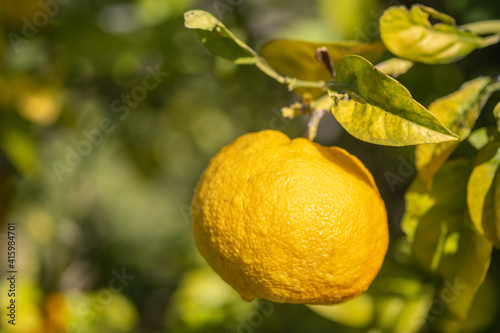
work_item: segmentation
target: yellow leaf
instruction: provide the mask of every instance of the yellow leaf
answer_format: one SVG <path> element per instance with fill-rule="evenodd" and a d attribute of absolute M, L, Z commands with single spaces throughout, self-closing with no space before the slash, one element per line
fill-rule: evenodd
<path fill-rule="evenodd" d="M 431 64 L 449 63 L 464 57 L 474 50 L 488 46 L 498 42 L 500 38 L 498 34 L 483 38 L 468 30 L 456 26 L 454 18 L 422 5 L 413 5 L 410 11 L 403 6 L 393 7 L 386 10 L 380 19 L 380 31 L 382 40 L 390 51 L 399 57 L 413 61 Z M 429 22 L 429 17 L 442 22 L 433 25 Z"/>
<path fill-rule="evenodd" d="M 385 50 L 385 46 L 381 42 L 373 43 L 362 43 L 353 41 L 331 42 L 313 42 L 293 40 L 275 40 L 264 44 L 260 51 L 261 56 L 277 71 L 288 76 L 303 80 L 312 81 L 328 81 L 332 79 L 331 75 L 327 70 L 315 57 L 315 53 L 318 48 L 326 47 L 335 68 L 344 56 L 356 54 L 364 57 L 371 61 L 375 61 L 381 57 Z M 324 90 L 307 88 L 301 88 L 296 90 L 299 94 L 310 93 L 316 98 L 324 94 Z"/>
<path fill-rule="evenodd" d="M 420 177 L 429 189 L 432 184 L 432 180 L 435 174 L 447 160 L 460 143 L 468 137 L 481 111 L 482 107 L 493 91 L 500 89 L 500 83 L 488 77 L 480 77 L 465 83 L 458 91 L 436 100 L 429 107 L 429 111 L 435 115 L 441 122 L 445 126 L 459 136 L 457 141 L 417 146 L 416 150 L 416 166 Z"/>
<path fill-rule="evenodd" d="M 456 136 L 438 121 L 435 116 L 413 99 L 409 91 L 396 80 L 380 72 L 368 61 L 360 56 L 352 55 L 343 58 L 338 65 L 336 79 L 329 88 L 329 92 L 334 102 L 332 113 L 342 126 L 352 135 L 361 140 L 376 144 L 392 146 L 400 146 L 456 140 Z"/>
<path fill-rule="evenodd" d="M 475 167 L 469 179 L 467 190 L 467 202 L 471 219 L 478 232 L 489 240 L 498 248 L 500 248 L 500 141 L 497 136 L 497 140 L 491 142 L 484 147 L 478 154 Z"/>

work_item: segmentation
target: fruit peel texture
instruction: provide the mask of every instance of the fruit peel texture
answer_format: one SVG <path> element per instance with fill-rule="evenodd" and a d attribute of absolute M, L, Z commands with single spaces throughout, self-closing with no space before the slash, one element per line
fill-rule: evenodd
<path fill-rule="evenodd" d="M 213 269 L 248 302 L 256 297 L 284 303 L 334 304 L 353 298 L 366 290 L 380 269 L 388 246 L 388 231 L 386 210 L 371 174 L 357 158 L 339 147 L 325 147 L 302 138 L 291 140 L 281 132 L 269 130 L 243 135 L 221 150 L 210 162 L 199 182 L 192 204 L 192 211 L 195 240 L 201 254 Z"/>

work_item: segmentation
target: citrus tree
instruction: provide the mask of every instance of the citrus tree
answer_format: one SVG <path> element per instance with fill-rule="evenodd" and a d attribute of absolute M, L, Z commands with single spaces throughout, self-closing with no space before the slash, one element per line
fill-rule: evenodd
<path fill-rule="evenodd" d="M 476 122 L 488 98 L 500 88 L 499 76 L 482 76 L 463 83 L 457 91 L 439 98 L 426 107 L 412 98 L 411 92 L 395 79 L 418 63 L 430 65 L 451 63 L 463 58 L 473 51 L 500 42 L 500 21 L 485 21 L 459 26 L 452 17 L 422 5 L 415 5 L 410 9 L 401 6 L 388 8 L 379 19 L 381 42 L 366 43 L 350 41 L 320 43 L 296 40 L 274 40 L 266 43 L 258 53 L 237 38 L 217 19 L 208 12 L 195 10 L 185 12 L 185 26 L 195 31 L 204 46 L 214 54 L 240 65 L 252 65 L 301 96 L 299 101 L 281 109 L 283 117 L 310 116 L 302 139 L 290 140 L 280 133 L 269 131 L 243 136 L 222 150 L 212 161 L 200 180 L 192 207 L 195 235 L 200 252 L 214 269 L 247 300 L 258 297 L 280 302 L 318 304 L 331 304 L 343 302 L 365 291 L 379 269 L 387 248 L 387 216 L 376 203 L 380 196 L 371 175 L 355 157 L 347 153 L 306 141 L 315 139 L 321 118 L 329 111 L 347 132 L 358 139 L 377 145 L 392 146 L 415 146 L 415 164 L 418 174 L 405 193 L 406 210 L 401 223 L 413 259 L 430 272 L 433 285 L 428 288 L 405 285 L 392 289 L 374 282 L 367 293 L 346 303 L 329 308 L 310 307 L 324 316 L 335 318 L 341 309 L 362 313 L 370 311 L 365 298 L 377 299 L 382 308 L 384 297 L 396 293 L 406 300 L 401 316 L 412 320 L 394 321 L 395 331 L 419 331 L 431 324 L 443 329 L 452 327 L 468 316 L 472 302 L 487 273 L 493 248 L 500 245 L 500 103 L 493 109 L 490 126 L 477 128 Z M 384 272 L 384 267 L 394 265 L 387 258 L 380 274 L 389 274 L 395 283 L 402 283 L 397 276 L 406 274 L 399 268 Z"/>

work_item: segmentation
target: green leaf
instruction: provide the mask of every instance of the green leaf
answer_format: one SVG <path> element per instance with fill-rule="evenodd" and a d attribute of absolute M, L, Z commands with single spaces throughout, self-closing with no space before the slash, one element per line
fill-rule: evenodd
<path fill-rule="evenodd" d="M 488 20 L 484 21 L 475 22 L 467 24 L 461 26 L 461 28 L 465 29 L 478 35 L 485 35 L 496 34 L 500 33 L 500 20 Z"/>
<path fill-rule="evenodd" d="M 490 264 L 492 248 L 491 244 L 474 229 L 467 214 L 466 213 L 460 233 L 460 238 L 456 254 L 446 259 L 448 265 L 444 265 L 439 274 L 444 280 L 443 284 L 436 294 L 440 299 L 447 306 L 447 310 L 454 316 L 462 320 L 466 318 L 469 312 L 471 304 L 478 290 L 485 278 Z"/>
<path fill-rule="evenodd" d="M 416 149 L 416 165 L 419 175 L 429 188 L 432 184 L 432 180 L 435 174 L 439 169 L 447 160 L 460 143 L 468 137 L 481 111 L 482 107 L 493 91 L 500 89 L 500 83 L 488 77 L 480 77 L 465 83 L 458 91 L 436 100 L 429 107 L 429 111 L 435 115 L 441 122 L 445 126 L 459 136 L 457 141 L 417 146 Z"/>
<path fill-rule="evenodd" d="M 238 39 L 216 18 L 210 13 L 200 10 L 192 10 L 184 13 L 185 27 L 191 29 L 195 30 L 199 38 L 206 48 L 215 55 L 222 57 L 237 64 L 251 64 L 255 65 L 266 74 L 281 83 L 290 83 L 287 79 L 283 77 L 276 72 L 252 49 L 247 45 Z"/>
<path fill-rule="evenodd" d="M 420 178 L 416 178 L 405 195 L 406 203 L 406 211 L 402 222 L 403 230 L 408 234 L 414 256 L 421 265 L 430 270 L 435 270 L 439 267 L 444 251 L 446 239 L 459 229 L 463 222 L 464 210 L 466 198 L 466 182 L 472 168 L 472 162 L 448 163 L 436 176 L 436 183 L 430 192 Z"/>
<path fill-rule="evenodd" d="M 466 317 L 475 294 L 482 282 L 489 265 L 492 245 L 475 230 L 471 222 L 466 208 L 467 192 L 467 181 L 473 167 L 473 162 L 469 160 L 456 160 L 446 163 L 436 175 L 433 188 L 429 192 L 420 178 L 416 178 L 405 195 L 407 209 L 402 221 L 403 229 L 409 236 L 413 255 L 422 266 L 437 273 L 443 279 L 443 283 L 436 295 L 443 303 L 452 315 L 462 319 Z"/>
<path fill-rule="evenodd" d="M 256 64 L 259 60 L 258 55 L 248 46 L 235 37 L 219 20 L 209 13 L 201 10 L 192 10 L 184 13 L 185 27 L 190 29 L 194 29 L 202 42 L 208 50 L 210 50 L 213 54 L 234 62 L 238 64 Z"/>
<path fill-rule="evenodd" d="M 324 89 L 325 81 L 313 81 L 315 82 L 301 80 L 296 78 L 284 77 L 279 74 L 261 57 L 252 49 L 247 45 L 238 39 L 216 18 L 210 13 L 200 10 L 192 10 L 184 13 L 185 27 L 191 29 L 195 30 L 199 38 L 206 48 L 215 55 L 222 57 L 237 64 L 248 64 L 257 66 L 260 70 L 280 83 L 287 84 L 290 90 L 296 89 L 298 87 L 305 87 L 317 90 Z"/>
<path fill-rule="evenodd" d="M 365 293 L 357 297 L 344 303 L 335 306 L 317 305 L 305 305 L 312 311 L 325 318 L 342 324 L 343 325 L 358 328 L 367 328 L 372 321 L 375 313 L 373 297 L 369 293 Z"/>
<path fill-rule="evenodd" d="M 456 136 L 440 123 L 434 115 L 413 99 L 409 91 L 396 80 L 380 72 L 368 60 L 356 55 L 344 57 L 337 66 L 337 73 L 336 80 L 329 88 L 330 97 L 335 101 L 331 111 L 341 125 L 352 135 L 361 140 L 382 145 L 399 146 L 441 142 L 445 141 L 456 140 Z"/>
<path fill-rule="evenodd" d="M 4 127 L 0 132 L 0 148 L 9 159 L 9 160 L 22 175 L 28 177 L 34 176 L 40 167 L 35 138 L 26 127 L 14 127 Z"/>
<path fill-rule="evenodd" d="M 497 43 L 500 39 L 499 34 L 483 38 L 470 31 L 455 25 L 455 21 L 452 17 L 428 7 L 421 5 L 415 5 L 409 10 L 403 6 L 392 7 L 386 10 L 380 19 L 380 31 L 382 40 L 390 51 L 399 57 L 413 61 L 431 64 L 450 63 L 464 57 L 474 50 Z M 433 25 L 429 22 L 429 18 L 442 21 Z"/>
<path fill-rule="evenodd" d="M 396 58 L 392 58 L 378 64 L 375 66 L 378 70 L 387 75 L 394 77 L 394 78 L 407 72 L 413 66 L 413 62 L 407 60 Z"/>
<path fill-rule="evenodd" d="M 500 248 L 500 151 L 500 136 L 497 132 L 494 139 L 481 149 L 476 159 L 475 167 L 469 179 L 467 190 L 467 202 L 471 219 L 478 232 L 489 240 L 498 248 Z"/>
<path fill-rule="evenodd" d="M 490 135 L 495 131 L 495 128 L 491 127 L 482 127 L 472 132 L 467 139 L 467 140 L 475 149 L 479 151 L 480 150 L 488 143 L 490 139 Z"/>
<path fill-rule="evenodd" d="M 313 42 L 294 40 L 273 40 L 263 45 L 260 51 L 260 55 L 278 72 L 288 76 L 303 80 L 312 81 L 330 81 L 332 77 L 323 64 L 320 63 L 315 57 L 316 50 L 322 47 L 326 48 L 335 68 L 342 58 L 347 55 L 351 55 L 355 54 L 363 56 L 371 61 L 375 61 L 380 58 L 386 49 L 383 43 L 362 43 L 353 41 L 333 42 L 326 43 L 320 42 Z M 316 89 L 307 89 L 301 88 L 296 91 L 301 93 L 310 92 L 314 98 L 324 94 L 324 90 Z"/>

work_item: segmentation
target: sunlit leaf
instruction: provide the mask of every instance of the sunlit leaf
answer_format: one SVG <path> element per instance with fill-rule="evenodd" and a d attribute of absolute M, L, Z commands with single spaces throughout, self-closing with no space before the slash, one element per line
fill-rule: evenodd
<path fill-rule="evenodd" d="M 496 119 L 500 119 L 500 101 L 495 107 L 493 113 Z"/>
<path fill-rule="evenodd" d="M 403 6 L 392 7 L 386 10 L 380 19 L 380 31 L 382 40 L 390 51 L 399 57 L 428 64 L 449 63 L 464 57 L 474 50 L 497 43 L 500 39 L 499 34 L 483 38 L 470 31 L 456 26 L 454 18 L 422 5 L 415 5 L 409 10 Z M 428 18 L 441 21 L 440 23 L 432 24 Z"/>
<path fill-rule="evenodd" d="M 9 292 L 0 293 L 0 307 L 7 310 L 1 312 L 5 320 L 2 324 L 1 332 L 10 332 L 14 333 L 21 332 L 43 332 L 45 325 L 45 314 L 40 307 L 40 302 L 42 298 L 43 291 L 40 282 L 35 280 L 30 274 L 26 274 L 23 279 L 19 278 L 15 279 L 15 289 L 10 287 L 10 282 L 7 274 L 0 280 L 0 288 L 7 291 L 12 288 L 10 297 Z M 15 318 L 9 317 L 11 300 L 15 300 Z M 6 235 L 4 239 L 2 236 L 2 243 L 7 243 Z M 27 318 L 27 320 L 22 321 L 18 318 Z M 14 319 L 13 324 L 7 322 Z M 36 261 L 31 262 L 36 263 Z"/>
<path fill-rule="evenodd" d="M 497 121 L 497 126 L 500 131 L 500 101 L 495 107 L 493 112 L 494 116 Z"/>
<path fill-rule="evenodd" d="M 468 137 L 467 139 L 468 143 L 472 146 L 477 150 L 481 150 L 490 140 L 491 135 L 495 132 L 495 128 L 493 127 L 483 127 L 473 131 Z"/>
<path fill-rule="evenodd" d="M 0 146 L 7 156 L 12 164 L 14 165 L 19 172 L 26 176 L 31 176 L 35 174 L 39 166 L 37 150 L 33 136 L 26 132 L 20 129 L 9 128 L 3 129 L 0 135 Z"/>
<path fill-rule="evenodd" d="M 378 70 L 387 75 L 394 77 L 394 78 L 405 73 L 413 66 L 413 62 L 404 59 L 396 58 L 392 58 L 378 64 L 375 66 Z"/>
<path fill-rule="evenodd" d="M 421 181 L 414 181 L 411 186 L 405 194 L 406 208 L 405 214 L 402 223 L 402 229 L 407 236 L 410 243 L 413 243 L 415 236 L 416 230 L 421 220 L 436 203 L 436 199 L 427 192 Z"/>
<path fill-rule="evenodd" d="M 352 135 L 361 140 L 381 145 L 400 146 L 456 140 L 456 136 L 440 123 L 434 115 L 413 99 L 409 91 L 396 80 L 378 71 L 372 64 L 362 57 L 354 55 L 345 57 L 338 65 L 335 85 L 330 88 L 329 92 L 334 102 L 332 113 L 343 127 Z"/>
<path fill-rule="evenodd" d="M 376 311 L 374 321 L 371 326 L 372 330 L 383 332 L 404 332 L 415 333 L 420 331 L 426 320 L 426 313 L 431 305 L 433 296 L 435 289 L 431 284 L 424 283 L 421 278 L 409 269 L 409 266 L 402 265 L 397 261 L 387 257 L 383 266 L 377 277 L 368 290 L 368 293 L 374 298 Z"/>
<path fill-rule="evenodd" d="M 183 277 L 172 299 L 173 306 L 168 311 L 167 316 L 173 319 L 183 322 L 190 331 L 198 330 L 203 332 L 203 328 L 210 327 L 222 323 L 228 314 L 234 317 L 241 317 L 246 318 L 254 307 L 256 302 L 250 303 L 242 302 L 238 294 L 225 283 L 209 268 L 209 267 L 205 266 L 200 268 L 189 270 Z M 269 301 L 268 305 L 272 305 Z"/>
<path fill-rule="evenodd" d="M 467 190 L 467 202 L 471 219 L 474 225 L 479 232 L 493 243 L 495 247 L 500 248 L 500 151 L 500 136 L 497 134 L 495 139 L 486 145 L 478 154 L 475 167 L 469 179 Z"/>
<path fill-rule="evenodd" d="M 277 71 L 288 76 L 309 81 L 328 81 L 332 79 L 331 75 L 325 67 L 315 57 L 315 53 L 318 48 L 325 47 L 332 60 L 334 69 L 344 56 L 356 54 L 364 57 L 371 61 L 375 61 L 381 57 L 385 50 L 385 46 L 381 42 L 373 43 L 362 43 L 353 41 L 331 42 L 327 43 L 292 40 L 273 40 L 263 45 L 260 51 L 261 56 Z M 301 88 L 296 91 L 302 93 L 309 92 L 315 97 L 319 97 L 325 90 Z"/>
<path fill-rule="evenodd" d="M 480 113 L 484 103 L 494 90 L 500 89 L 500 83 L 488 77 L 481 77 L 465 83 L 458 91 L 436 100 L 429 107 L 429 111 L 435 115 L 441 122 L 445 126 L 460 137 L 457 141 L 417 146 L 416 149 L 416 164 L 419 174 L 426 186 L 430 187 L 432 183 L 432 179 L 436 173 L 462 141 L 468 137 Z"/>
<path fill-rule="evenodd" d="M 373 298 L 369 293 L 365 293 L 357 297 L 344 303 L 335 306 L 313 305 L 307 305 L 307 307 L 319 315 L 330 320 L 340 323 L 344 325 L 359 328 L 365 328 L 372 322 L 375 311 Z"/>
<path fill-rule="evenodd" d="M 489 265 L 492 245 L 477 232 L 470 221 L 466 207 L 466 197 L 467 181 L 473 167 L 473 162 L 469 160 L 456 160 L 446 163 L 436 174 L 432 190 L 428 191 L 420 177 L 415 179 L 405 196 L 407 209 L 403 218 L 403 224 L 405 232 L 411 235 L 411 246 L 414 257 L 424 267 L 434 271 L 443 278 L 443 283 L 436 295 L 451 314 L 462 319 L 466 317 L 471 303 L 478 288 L 481 284 Z"/>
<path fill-rule="evenodd" d="M 64 295 L 64 299 L 70 319 L 66 327 L 71 327 L 71 330 L 80 330 L 86 332 L 96 332 L 103 328 L 103 324 L 109 331 L 116 332 L 131 332 L 137 324 L 138 315 L 137 310 L 134 304 L 127 296 L 122 293 L 111 294 L 110 289 L 100 289 L 102 290 L 91 291 L 83 293 L 75 290 L 68 291 Z M 93 311 L 91 315 L 82 316 L 82 303 L 90 309 L 99 309 L 99 311 Z M 110 293 L 110 295 L 105 304 L 102 300 L 102 295 L 106 295 L 106 293 Z"/>

